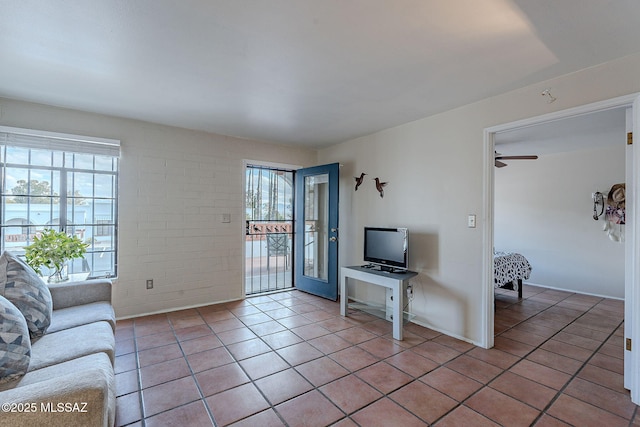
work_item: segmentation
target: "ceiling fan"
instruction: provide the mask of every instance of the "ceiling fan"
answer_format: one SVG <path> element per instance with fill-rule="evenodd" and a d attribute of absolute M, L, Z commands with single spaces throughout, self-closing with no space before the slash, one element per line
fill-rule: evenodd
<path fill-rule="evenodd" d="M 496 167 L 501 168 L 508 165 L 501 160 L 534 160 L 538 159 L 538 155 L 518 155 L 506 156 L 499 153 L 495 152 L 494 162 Z"/>

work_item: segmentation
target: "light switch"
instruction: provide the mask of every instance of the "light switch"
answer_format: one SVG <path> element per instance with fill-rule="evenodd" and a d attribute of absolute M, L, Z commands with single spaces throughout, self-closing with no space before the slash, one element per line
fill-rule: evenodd
<path fill-rule="evenodd" d="M 223 214 L 222 215 L 222 223 L 229 223 L 231 222 L 231 218 L 229 213 L 225 213 Z"/>
<path fill-rule="evenodd" d="M 468 228 L 475 228 L 476 226 L 476 215 L 474 214 L 469 214 L 468 217 Z"/>

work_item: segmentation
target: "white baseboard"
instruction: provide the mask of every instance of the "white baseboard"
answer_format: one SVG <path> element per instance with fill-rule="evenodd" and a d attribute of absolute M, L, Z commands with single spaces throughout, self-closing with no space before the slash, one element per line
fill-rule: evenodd
<path fill-rule="evenodd" d="M 234 298 L 236 299 L 222 300 L 224 301 L 211 302 L 199 304 L 185 306 L 173 307 L 156 311 L 154 311 L 138 314 L 127 316 L 120 317 L 116 317 L 116 321 L 119 320 L 123 320 L 140 317 L 158 314 L 168 313 L 176 311 L 202 307 L 212 305 L 222 304 L 224 303 L 244 300 L 244 298 Z"/>
<path fill-rule="evenodd" d="M 418 325 L 435 331 L 447 336 L 472 344 L 478 347 L 482 347 L 479 343 L 461 336 L 454 334 L 449 331 L 444 331 L 429 324 L 425 322 L 418 320 L 414 317 L 409 323 L 414 323 Z"/>
<path fill-rule="evenodd" d="M 624 298 L 617 297 L 605 295 L 583 292 L 575 290 L 549 286 L 535 283 L 527 282 L 523 282 L 524 285 L 529 285 L 549 289 L 561 291 L 574 293 L 578 294 L 598 297 L 603 298 L 611 299 L 620 300 L 624 301 Z"/>

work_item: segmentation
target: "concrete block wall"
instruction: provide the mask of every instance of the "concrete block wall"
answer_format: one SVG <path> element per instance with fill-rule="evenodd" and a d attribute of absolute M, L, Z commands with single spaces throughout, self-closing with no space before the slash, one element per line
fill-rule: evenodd
<path fill-rule="evenodd" d="M 121 154 L 119 187 L 118 276 L 114 283 L 113 302 L 118 318 L 237 299 L 243 297 L 244 215 L 244 160 L 306 166 L 316 165 L 317 150 L 289 146 L 263 141 L 254 141 L 84 112 L 0 98 L 0 125 L 117 139 L 121 140 Z M 146 289 L 146 279 L 154 279 L 154 289 Z M 230 214 L 231 222 L 222 223 L 222 214 Z"/>
<path fill-rule="evenodd" d="M 137 138 L 135 144 L 126 144 L 123 140 L 120 191 L 120 262 L 115 304 L 119 317 L 242 298 L 243 294 L 244 216 L 244 160 L 250 160 L 305 165 L 316 164 L 315 150 L 295 149 L 280 145 L 181 130 L 171 129 L 163 134 L 163 141 L 145 137 Z M 146 279 L 154 279 L 154 289 L 146 289 Z M 222 222 L 223 214 L 230 214 L 230 223 Z"/>

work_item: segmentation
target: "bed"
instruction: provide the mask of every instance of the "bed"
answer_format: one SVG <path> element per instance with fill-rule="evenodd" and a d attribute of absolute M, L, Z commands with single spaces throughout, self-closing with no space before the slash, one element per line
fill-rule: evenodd
<path fill-rule="evenodd" d="M 522 299 L 522 280 L 529 279 L 532 269 L 531 265 L 523 255 L 513 252 L 494 252 L 494 288 L 501 288 L 513 290 L 518 292 L 518 297 Z"/>

